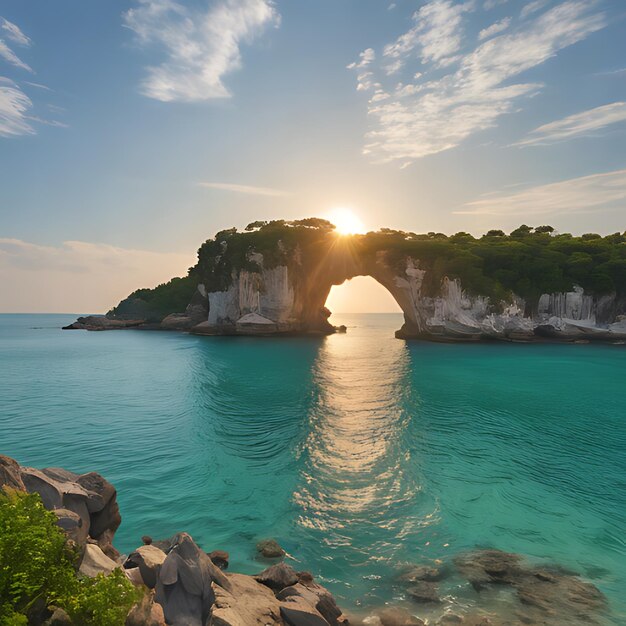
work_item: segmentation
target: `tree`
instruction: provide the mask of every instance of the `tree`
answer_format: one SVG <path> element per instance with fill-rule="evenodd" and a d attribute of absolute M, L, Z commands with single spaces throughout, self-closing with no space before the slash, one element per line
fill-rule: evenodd
<path fill-rule="evenodd" d="M 529 235 L 533 232 L 533 227 L 528 226 L 523 223 L 521 226 L 511 232 L 510 236 L 515 238 L 516 237 L 524 237 Z"/>

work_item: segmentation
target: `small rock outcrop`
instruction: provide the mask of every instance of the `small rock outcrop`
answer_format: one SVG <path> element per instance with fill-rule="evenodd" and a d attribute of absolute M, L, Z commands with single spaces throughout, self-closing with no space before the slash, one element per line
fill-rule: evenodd
<path fill-rule="evenodd" d="M 271 559 L 274 558 L 281 558 L 286 554 L 283 548 L 273 539 L 263 539 L 257 543 L 256 548 L 259 554 L 265 558 Z"/>

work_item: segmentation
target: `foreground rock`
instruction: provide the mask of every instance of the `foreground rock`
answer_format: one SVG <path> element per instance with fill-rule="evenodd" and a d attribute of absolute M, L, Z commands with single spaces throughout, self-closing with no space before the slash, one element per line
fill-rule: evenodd
<path fill-rule="evenodd" d="M 168 539 L 156 542 L 145 535 L 143 542 L 123 563 L 128 580 L 145 590 L 144 598 L 131 609 L 126 621 L 127 626 L 353 626 L 424 626 L 428 624 L 439 626 L 523 626 L 529 624 L 545 626 L 601 626 L 608 609 L 605 598 L 593 585 L 555 567 L 529 565 L 520 555 L 494 550 L 479 550 L 458 555 L 451 564 L 415 565 L 400 575 L 408 608 L 390 605 L 361 620 L 348 620 L 329 591 L 317 583 L 309 572 L 298 572 L 285 562 L 273 564 L 255 576 L 224 572 L 219 566 L 228 563 L 228 553 L 218 550 L 206 554 L 187 533 L 180 533 Z M 37 469 L 22 467 L 11 458 L 0 456 L 0 486 L 39 493 L 45 506 L 54 512 L 63 531 L 82 551 L 79 574 L 90 577 L 108 573 L 121 566 L 121 560 L 112 543 L 120 518 L 115 488 L 97 473 L 76 474 L 60 468 Z M 456 593 L 463 586 L 474 590 L 479 601 L 451 606 L 445 603 L 446 585 Z M 49 607 L 47 624 L 72 626 L 66 613 L 54 607 Z M 264 540 L 258 547 L 272 558 L 284 556 L 284 551 L 275 540 Z M 500 603 L 496 598 L 501 591 L 506 601 Z"/>
<path fill-rule="evenodd" d="M 45 507 L 54 512 L 58 519 L 58 524 L 76 544 L 84 555 L 88 542 L 94 543 L 110 559 L 116 560 L 119 556 L 112 544 L 112 539 L 121 522 L 121 518 L 115 488 L 99 474 L 92 472 L 85 474 L 78 474 L 59 468 L 45 468 L 41 470 L 22 466 L 8 457 L 0 457 L 0 489 L 4 486 L 39 494 Z"/>

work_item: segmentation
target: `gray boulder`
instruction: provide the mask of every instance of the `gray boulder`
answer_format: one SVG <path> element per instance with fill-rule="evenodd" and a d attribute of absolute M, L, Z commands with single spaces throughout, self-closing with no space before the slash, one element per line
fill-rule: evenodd
<path fill-rule="evenodd" d="M 130 569 L 135 567 L 139 568 L 143 580 L 147 587 L 152 589 L 156 586 L 159 569 L 167 557 L 164 551 L 153 545 L 143 545 L 129 555 L 128 559 L 124 564 L 124 569 Z"/>
<path fill-rule="evenodd" d="M 215 600 L 215 595 L 212 584 L 215 583 L 228 590 L 230 586 L 228 579 L 213 563 L 207 554 L 202 551 L 187 533 L 179 533 L 175 538 L 159 570 L 156 583 L 156 601 L 162 606 L 167 623 L 173 626 L 206 626 L 209 622 L 211 610 Z"/>
<path fill-rule="evenodd" d="M 280 563 L 267 568 L 255 577 L 257 581 L 269 587 L 276 592 L 281 590 L 298 582 L 298 576 L 295 570 L 290 566 L 284 563 Z"/>

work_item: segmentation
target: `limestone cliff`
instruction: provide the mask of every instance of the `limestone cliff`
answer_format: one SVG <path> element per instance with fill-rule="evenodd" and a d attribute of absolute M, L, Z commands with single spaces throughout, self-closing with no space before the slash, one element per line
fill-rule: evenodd
<path fill-rule="evenodd" d="M 185 279 L 176 279 L 153 290 L 138 290 L 103 318 L 82 319 L 71 327 L 97 329 L 143 326 L 185 330 L 200 334 L 328 334 L 334 332 L 325 304 L 331 288 L 357 276 L 372 276 L 391 293 L 405 316 L 397 337 L 457 341 L 488 339 L 523 341 L 544 339 L 581 340 L 626 340 L 626 237 L 617 234 L 602 238 L 598 234 L 575 238 L 570 235 L 554 235 L 544 227 L 533 233 L 526 226 L 508 236 L 494 230 L 478 240 L 463 232 L 451 237 L 435 233 L 420 235 L 385 229 L 368 235 L 338 236 L 329 222 L 313 218 L 294 222 L 256 222 L 241 233 L 234 230 L 223 231 L 200 247 L 197 264 Z M 188 301 L 192 289 L 194 294 L 184 313 L 173 309 L 174 303 Z"/>

